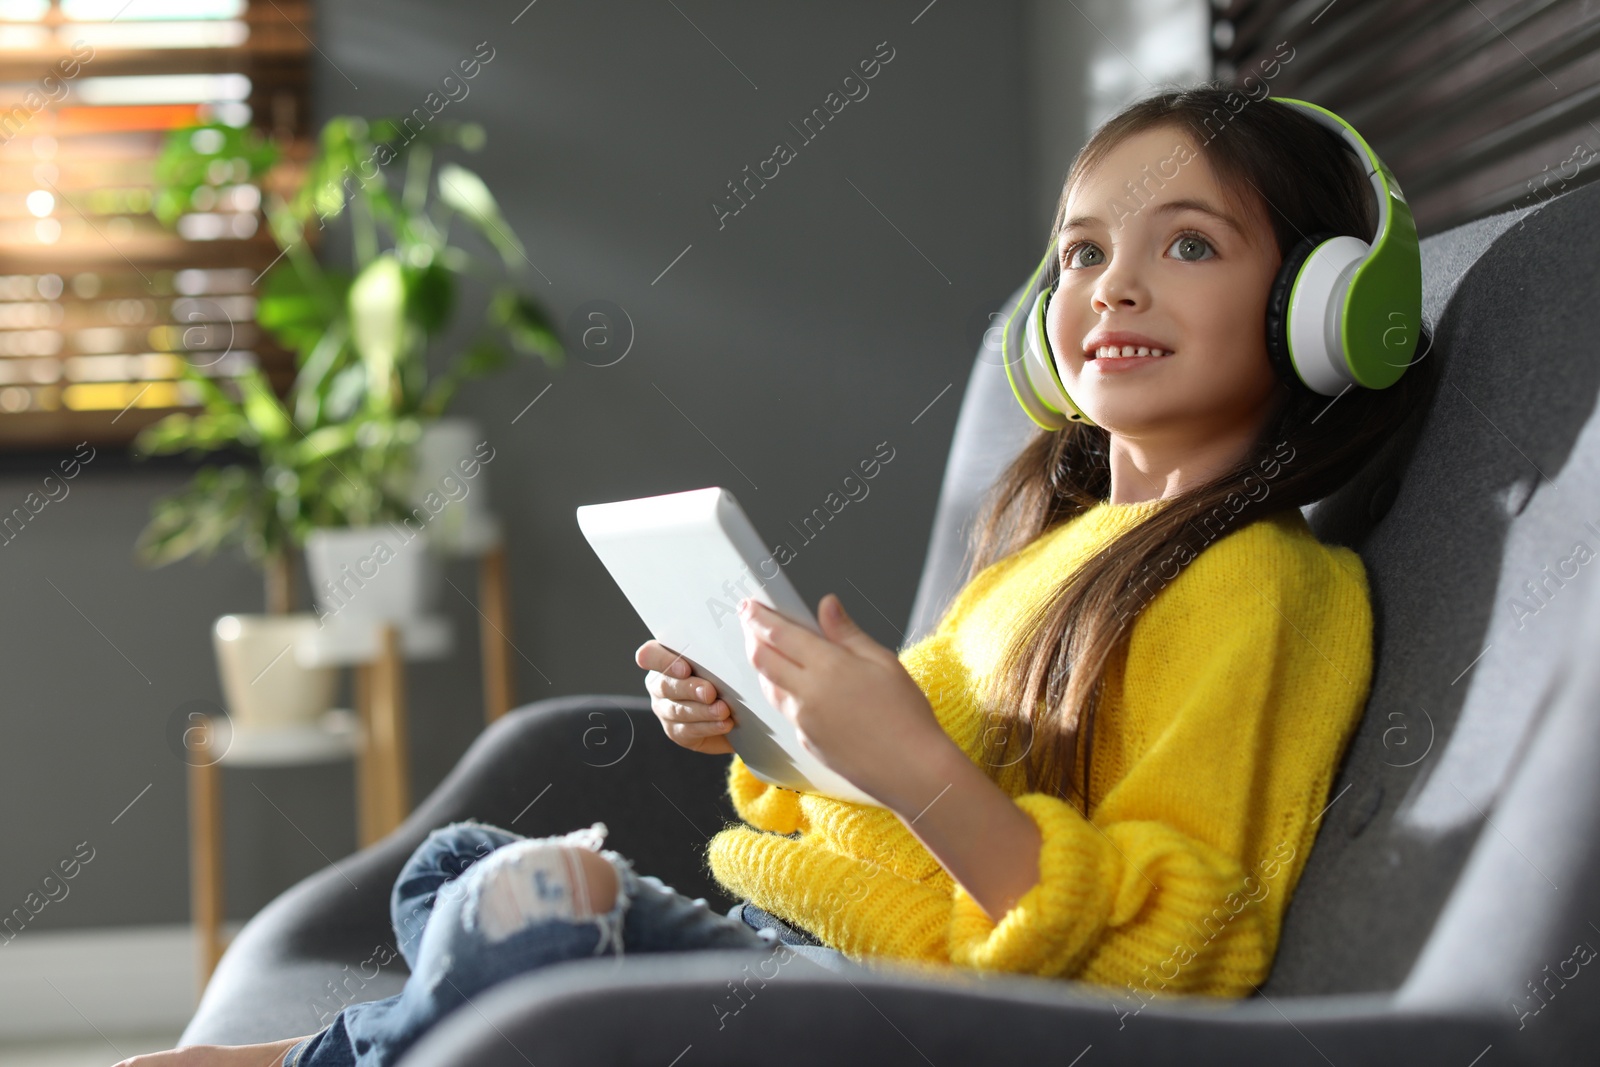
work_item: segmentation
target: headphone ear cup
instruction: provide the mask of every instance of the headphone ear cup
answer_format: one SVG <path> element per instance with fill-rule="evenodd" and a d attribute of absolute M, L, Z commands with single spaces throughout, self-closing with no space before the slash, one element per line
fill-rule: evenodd
<path fill-rule="evenodd" d="M 1303 390 L 1309 389 L 1294 369 L 1288 338 L 1289 303 L 1294 285 L 1305 262 L 1323 242 L 1340 235 L 1330 231 L 1312 233 L 1295 244 L 1284 257 L 1269 294 L 1266 311 L 1266 344 L 1269 361 L 1281 379 L 1293 387 Z"/>

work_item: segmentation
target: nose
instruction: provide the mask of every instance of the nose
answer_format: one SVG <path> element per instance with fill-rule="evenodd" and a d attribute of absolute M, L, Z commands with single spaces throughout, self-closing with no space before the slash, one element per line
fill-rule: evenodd
<path fill-rule="evenodd" d="M 1091 305 L 1094 311 L 1102 314 L 1114 308 L 1140 308 L 1148 302 L 1148 293 L 1130 257 L 1125 255 L 1113 259 L 1101 273 L 1091 295 Z"/>

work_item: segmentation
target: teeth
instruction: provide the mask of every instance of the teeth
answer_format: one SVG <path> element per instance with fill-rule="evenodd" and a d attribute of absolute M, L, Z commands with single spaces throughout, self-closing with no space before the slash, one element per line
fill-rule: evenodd
<path fill-rule="evenodd" d="M 1096 350 L 1096 358 L 1122 358 L 1155 356 L 1160 357 L 1170 355 L 1172 351 L 1163 349 L 1138 346 L 1126 345 L 1121 347 L 1103 346 Z"/>

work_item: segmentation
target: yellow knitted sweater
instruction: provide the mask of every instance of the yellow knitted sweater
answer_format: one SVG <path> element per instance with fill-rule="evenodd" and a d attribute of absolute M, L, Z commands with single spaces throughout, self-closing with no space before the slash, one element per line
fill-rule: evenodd
<path fill-rule="evenodd" d="M 851 959 L 890 958 L 921 964 L 1058 977 L 1154 992 L 1247 996 L 1270 972 L 1283 914 L 1311 848 L 1337 765 L 1364 709 L 1372 671 L 1372 619 L 1365 568 L 1353 550 L 1321 544 L 1292 507 L 1216 539 L 1147 602 L 1108 673 L 1095 726 L 1089 817 L 1054 795 L 1025 791 L 1018 760 L 1000 784 L 1039 828 L 1039 879 L 996 924 L 891 811 L 768 785 L 733 756 L 726 778 L 740 819 L 711 838 L 705 857 L 722 887 L 807 930 Z M 1161 500 L 1122 505 L 1101 502 L 976 574 L 957 594 L 935 631 L 898 653 L 927 696 L 942 728 L 976 763 L 980 758 L 976 695 L 1010 636 L 1046 594 L 1108 541 L 1167 503 Z"/>

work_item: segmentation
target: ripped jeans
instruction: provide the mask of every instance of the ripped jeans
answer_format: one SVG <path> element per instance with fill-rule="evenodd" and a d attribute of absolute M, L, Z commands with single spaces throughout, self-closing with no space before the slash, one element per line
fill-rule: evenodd
<path fill-rule="evenodd" d="M 391 914 L 397 945 L 411 973 L 399 995 L 344 1006 L 325 1029 L 288 1049 L 283 1067 L 388 1067 L 441 1018 L 494 984 L 554 962 L 612 954 L 739 948 L 772 953 L 780 944 L 776 929 L 756 929 L 737 918 L 711 911 L 703 898 L 690 900 L 652 876 L 635 874 L 628 859 L 600 846 L 608 830 L 602 822 L 561 836 L 534 839 L 471 820 L 435 829 L 403 866 L 391 893 Z M 615 903 L 607 913 L 588 915 L 582 865 L 566 854 L 570 846 L 589 848 L 612 863 L 619 876 Z M 804 950 L 814 959 L 841 955 L 825 948 Z"/>

